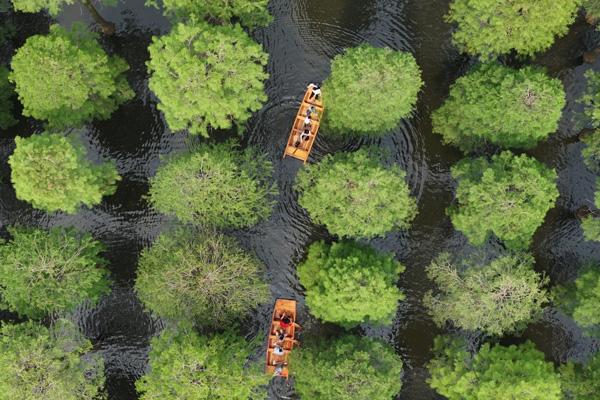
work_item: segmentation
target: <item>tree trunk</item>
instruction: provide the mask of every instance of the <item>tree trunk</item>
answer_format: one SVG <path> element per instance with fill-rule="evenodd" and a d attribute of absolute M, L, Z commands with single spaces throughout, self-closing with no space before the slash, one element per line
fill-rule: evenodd
<path fill-rule="evenodd" d="M 90 0 L 81 0 L 82 3 L 87 9 L 96 23 L 97 23 L 101 26 L 102 32 L 106 35 L 113 35 L 115 32 L 115 24 L 104 19 L 98 12 Z"/>

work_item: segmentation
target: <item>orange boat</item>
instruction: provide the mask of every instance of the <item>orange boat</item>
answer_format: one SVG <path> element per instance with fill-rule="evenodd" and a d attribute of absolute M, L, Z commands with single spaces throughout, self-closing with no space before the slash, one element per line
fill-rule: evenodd
<path fill-rule="evenodd" d="M 295 344 L 299 343 L 295 340 L 296 328 L 300 326 L 295 323 L 296 319 L 296 301 L 288 299 L 277 299 L 274 307 L 268 339 L 266 357 L 266 373 L 271 375 L 284 377 L 287 379 L 289 375 L 289 355 Z M 278 354 L 277 348 L 283 349 L 282 354 Z M 289 318 L 290 322 L 286 324 L 284 318 Z M 283 333 L 285 335 L 282 341 L 279 336 Z"/>
<path fill-rule="evenodd" d="M 312 92 L 313 84 L 308 86 L 303 99 L 296 116 L 285 148 L 283 158 L 290 156 L 301 160 L 306 163 L 317 135 L 324 110 L 324 107 L 321 98 L 317 99 L 314 97 L 310 99 Z M 310 113 L 311 117 L 311 122 L 310 127 L 305 126 L 305 120 L 307 113 L 312 106 L 314 110 Z M 303 140 L 302 134 L 306 128 L 310 131 L 307 139 Z"/>

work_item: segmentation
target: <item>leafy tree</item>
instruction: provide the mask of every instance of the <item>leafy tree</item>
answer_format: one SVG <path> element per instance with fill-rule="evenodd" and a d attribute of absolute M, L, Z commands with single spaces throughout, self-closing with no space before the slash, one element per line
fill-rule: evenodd
<path fill-rule="evenodd" d="M 57 25 L 51 25 L 49 35 L 36 35 L 29 37 L 23 46 L 18 49 L 11 62 L 12 71 L 8 77 L 16 86 L 16 91 L 23 106 L 24 115 L 47 121 L 51 128 L 58 129 L 81 125 L 95 118 L 107 120 L 120 104 L 132 98 L 134 94 L 129 87 L 124 72 L 129 68 L 126 62 L 118 56 L 108 56 L 97 42 L 97 34 L 91 32 L 80 24 L 73 24 L 71 31 Z"/>
<path fill-rule="evenodd" d="M 391 323 L 399 301 L 405 297 L 396 286 L 398 274 L 404 271 L 404 267 L 390 255 L 379 254 L 371 247 L 352 242 L 335 243 L 328 245 L 323 242 L 316 242 L 309 247 L 307 260 L 298 267 L 298 275 L 302 284 L 306 289 L 306 302 L 313 314 L 319 318 L 350 328 L 364 322 L 379 324 L 387 324 Z"/>
<path fill-rule="evenodd" d="M 588 362 L 582 364 L 569 362 L 560 368 L 563 392 L 566 400 L 597 400 L 600 392 L 600 353 L 596 353 Z"/>
<path fill-rule="evenodd" d="M 389 400 L 399 392 L 401 387 L 400 375 L 402 370 L 402 361 L 390 346 L 382 342 L 368 338 L 345 335 L 335 339 L 320 338 L 305 344 L 291 353 L 292 360 L 290 364 L 292 372 L 295 378 L 295 389 L 302 399 L 319 400 L 357 400 L 361 399 L 378 400 Z"/>
<path fill-rule="evenodd" d="M 0 399 L 37 400 L 98 400 L 99 390 L 104 384 L 104 370 L 102 358 L 89 353 L 92 349 L 92 345 L 77 329 L 73 324 L 65 320 L 59 320 L 50 330 L 43 326 L 30 322 L 15 325 L 7 323 L 0 328 Z"/>
<path fill-rule="evenodd" d="M 222 25 L 227 24 L 232 24 L 238 21 L 243 25 L 251 29 L 268 25 L 272 21 L 272 17 L 267 10 L 268 0 L 206 0 L 202 1 L 190 0 L 162 0 L 164 14 L 170 17 L 177 21 L 194 20 L 203 19 L 209 22 Z M 157 6 L 157 0 L 150 0 L 145 3 L 151 6 Z"/>
<path fill-rule="evenodd" d="M 515 345 L 507 346 L 484 344 L 476 354 L 469 354 L 460 340 L 437 337 L 434 346 L 435 356 L 428 366 L 431 377 L 429 381 L 430 386 L 449 400 L 513 399 L 528 400 L 562 400 L 560 381 L 560 376 L 555 372 L 553 364 L 545 361 L 543 353 L 537 350 L 533 344 L 529 341 L 521 345 Z"/>
<path fill-rule="evenodd" d="M 71 310 L 85 300 L 96 302 L 101 296 L 109 291 L 109 284 L 107 280 L 107 272 L 103 267 L 106 261 L 99 256 L 103 248 L 101 243 L 93 239 L 90 234 L 80 234 L 72 229 L 54 228 L 47 232 L 39 229 L 14 227 L 9 229 L 12 239 L 0 246 L 0 305 L 23 316 L 34 318 L 40 318 L 48 314 Z"/>
<path fill-rule="evenodd" d="M 450 10 L 445 21 L 459 25 L 453 34 L 453 41 L 460 50 L 470 54 L 488 57 L 508 53 L 514 50 L 521 55 L 530 55 L 548 48 L 553 44 L 555 38 L 566 34 L 569 26 L 575 19 L 579 4 L 579 0 L 563 0 L 559 2 L 552 0 L 454 0 L 450 5 Z"/>
<path fill-rule="evenodd" d="M 542 223 L 547 212 L 553 205 L 559 194 L 556 185 L 557 176 L 555 172 L 534 159 L 524 155 L 516 156 L 508 151 L 492 156 L 490 161 L 483 157 L 463 160 L 452 168 L 452 176 L 459 181 L 456 193 L 456 203 L 447 210 L 456 229 L 461 230 L 474 245 L 482 245 L 493 232 L 509 248 L 517 250 L 526 249 L 529 245 L 536 230 Z"/>
<path fill-rule="evenodd" d="M 308 165 L 298 173 L 296 187 L 299 194 L 299 204 L 307 210 L 312 220 L 326 226 L 331 233 L 344 237 L 361 237 L 370 238 L 383 235 L 395 229 L 407 229 L 417 213 L 416 200 L 410 196 L 410 190 L 405 181 L 405 172 L 398 166 L 384 167 L 379 159 L 369 154 L 366 149 L 351 153 L 342 152 L 326 156 L 320 163 Z"/>
<path fill-rule="evenodd" d="M 587 167 L 593 172 L 600 175 L 600 128 L 588 135 L 582 136 L 581 141 L 586 145 L 582 150 L 583 160 Z"/>
<path fill-rule="evenodd" d="M 397 126 L 400 120 L 410 114 L 417 100 L 417 96 L 422 86 L 421 71 L 413 55 L 409 53 L 396 51 L 386 48 L 376 48 L 369 45 L 361 45 L 335 57 L 332 62 L 330 75 L 323 84 L 323 97 L 327 107 L 325 116 L 328 128 L 341 135 L 351 135 L 355 133 L 380 136 Z"/>
<path fill-rule="evenodd" d="M 436 294 L 430 291 L 426 294 L 424 302 L 429 309 L 437 325 L 441 327 L 449 320 L 458 327 L 469 330 L 481 330 L 492 335 L 500 335 L 524 328 L 526 324 L 541 315 L 541 305 L 548 301 L 546 292 L 542 287 L 548 280 L 540 277 L 533 269 L 534 259 L 530 254 L 510 254 L 499 257 L 489 262 L 478 262 L 472 259 L 457 265 L 451 261 L 450 253 L 442 253 L 427 269 L 428 277 L 436 283 L 438 290 Z"/>
<path fill-rule="evenodd" d="M 444 142 L 455 145 L 465 152 L 472 151 L 487 143 L 505 147 L 531 148 L 544 139 L 557 129 L 562 109 L 565 105 L 565 93 L 560 80 L 548 77 L 541 69 L 534 67 L 526 67 L 520 70 L 516 70 L 497 64 L 484 64 L 454 82 L 450 90 L 450 96 L 443 106 L 433 113 L 432 118 L 434 132 L 442 134 Z"/>
<path fill-rule="evenodd" d="M 152 339 L 149 357 L 150 371 L 136 382 L 136 388 L 140 395 L 140 400 L 171 400 L 180 399 L 211 400 L 222 399 L 235 400 L 264 399 L 266 392 L 259 386 L 267 384 L 269 377 L 262 372 L 262 363 L 247 362 L 256 344 L 229 332 L 204 336 L 200 336 L 187 327 L 177 332 L 173 330 L 166 330 L 158 337 Z"/>
<path fill-rule="evenodd" d="M 587 80 L 587 85 L 582 100 L 584 107 L 585 114 L 590 118 L 595 126 L 600 126 L 600 73 L 591 70 L 587 70 L 584 75 Z"/>
<path fill-rule="evenodd" d="M 13 105 L 14 89 L 10 83 L 8 79 L 9 70 L 4 67 L 0 67 L 0 129 L 6 129 L 16 124 L 17 122 L 13 116 Z"/>
<path fill-rule="evenodd" d="M 171 130 L 176 131 L 188 130 L 192 134 L 208 135 L 208 128 L 229 129 L 235 125 L 242 126 L 255 110 L 259 110 L 268 97 L 264 92 L 264 80 L 269 76 L 264 70 L 268 56 L 256 42 L 237 25 L 229 26 L 212 26 L 202 23 L 194 25 L 178 24 L 168 35 L 153 38 L 153 43 L 149 46 L 150 60 L 146 63 L 150 74 L 149 86 L 159 99 L 158 108 L 162 111 Z"/>
<path fill-rule="evenodd" d="M 586 19 L 591 22 L 595 23 L 600 16 L 600 1 L 598 0 L 583 0 L 582 3 L 584 9 L 586 14 Z"/>
<path fill-rule="evenodd" d="M 574 282 L 561 288 L 557 288 L 554 295 L 556 304 L 560 307 L 576 321 L 583 329 L 584 333 L 595 336 L 600 336 L 600 314 L 598 310 L 600 306 L 600 270 L 594 265 L 587 267 Z"/>
<path fill-rule="evenodd" d="M 56 16 L 65 5 L 75 4 L 76 0 L 12 0 L 15 10 L 26 12 L 39 12 L 46 9 L 52 16 Z M 115 32 L 115 25 L 112 23 L 105 20 L 99 13 L 95 7 L 92 0 L 79 0 L 78 2 L 86 8 L 96 23 L 102 26 L 103 33 L 110 35 Z M 116 4 L 118 0 L 101 0 L 101 3 L 111 6 Z"/>
<path fill-rule="evenodd" d="M 584 239 L 588 241 L 600 241 L 600 219 L 595 217 L 590 214 L 585 217 L 581 220 L 581 224 L 583 231 Z"/>
<path fill-rule="evenodd" d="M 259 304 L 269 300 L 269 291 L 261 276 L 264 268 L 256 257 L 241 248 L 231 239 L 215 232 L 196 232 L 186 229 L 181 229 L 169 233 L 161 234 L 151 248 L 143 250 L 141 254 L 135 288 L 141 301 L 152 311 L 163 317 L 179 320 L 186 320 L 212 326 L 227 325 L 232 318 L 240 317 Z"/>
<path fill-rule="evenodd" d="M 238 228 L 250 226 L 270 216 L 274 203 L 272 199 L 277 192 L 276 186 L 271 183 L 272 165 L 265 156 L 250 148 L 241 152 L 233 142 L 212 145 L 202 144 L 195 152 L 175 157 L 159 168 L 155 176 L 150 182 L 149 198 L 154 207 L 165 214 L 174 215 L 181 221 L 220 227 L 233 227 Z"/>
<path fill-rule="evenodd" d="M 86 159 L 86 151 L 83 145 L 69 138 L 56 134 L 44 133 L 24 138 L 16 137 L 16 148 L 13 154 L 8 158 L 12 171 L 11 179 L 18 198 L 31 203 L 34 207 L 51 212 L 60 210 L 74 214 L 81 205 L 90 206 L 100 203 L 103 196 L 113 194 L 116 190 L 116 184 L 120 179 L 113 162 L 107 162 L 98 165 L 94 165 Z"/>

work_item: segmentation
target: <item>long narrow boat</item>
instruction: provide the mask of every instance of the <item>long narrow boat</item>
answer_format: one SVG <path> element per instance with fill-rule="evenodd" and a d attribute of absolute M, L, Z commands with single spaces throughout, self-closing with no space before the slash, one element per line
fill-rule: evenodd
<path fill-rule="evenodd" d="M 308 86 L 296 116 L 284 151 L 283 158 L 290 156 L 298 159 L 306 163 L 311 151 L 319 129 L 324 110 L 322 99 L 310 98 L 313 86 L 312 84 Z M 302 134 L 307 127 L 305 127 L 305 120 L 307 113 L 312 106 L 315 112 L 311 112 L 311 122 L 309 130 L 310 134 L 306 140 L 302 140 Z"/>
<path fill-rule="evenodd" d="M 297 341 L 295 339 L 297 323 L 295 323 L 296 319 L 296 301 L 288 299 L 277 299 L 274 307 L 267 345 L 266 360 L 266 366 L 265 373 L 273 375 L 288 378 L 289 374 L 289 355 Z M 283 316 L 287 316 L 291 321 L 290 326 L 283 328 L 281 326 Z M 277 335 L 282 331 L 286 334 L 282 342 Z M 277 354 L 276 347 L 281 347 L 283 350 L 283 354 Z"/>

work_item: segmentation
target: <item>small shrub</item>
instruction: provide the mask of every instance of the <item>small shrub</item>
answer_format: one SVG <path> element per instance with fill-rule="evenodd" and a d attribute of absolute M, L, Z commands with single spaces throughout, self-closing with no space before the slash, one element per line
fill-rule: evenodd
<path fill-rule="evenodd" d="M 600 314 L 598 310 L 600 306 L 600 270 L 595 266 L 587 266 L 574 282 L 561 288 L 557 288 L 554 295 L 555 303 L 574 319 L 577 324 L 582 327 L 584 333 L 594 336 L 600 336 Z"/>
<path fill-rule="evenodd" d="M 395 51 L 388 48 L 376 48 L 366 45 L 346 50 L 344 54 L 334 57 L 331 66 L 331 74 L 323 84 L 323 97 L 326 108 L 325 118 L 327 122 L 327 127 L 339 135 L 351 135 L 355 133 L 371 135 L 382 135 L 397 126 L 401 119 L 409 115 L 416 103 L 418 94 L 422 86 L 421 71 L 414 57 L 410 53 Z"/>
<path fill-rule="evenodd" d="M 349 328 L 364 322 L 379 324 L 390 324 L 399 302 L 405 297 L 396 286 L 398 274 L 404 271 L 404 267 L 391 256 L 378 254 L 373 248 L 352 242 L 345 242 L 328 245 L 322 242 L 316 242 L 309 247 L 307 260 L 298 267 L 299 280 L 306 289 L 306 302 L 312 314 L 325 321 L 333 322 Z"/>
<path fill-rule="evenodd" d="M 361 399 L 378 400 L 388 400 L 399 393 L 401 386 L 400 376 L 402 369 L 402 361 L 387 344 L 368 338 L 346 335 L 335 339 L 329 339 L 319 338 L 293 351 L 290 367 L 295 378 L 295 385 L 296 391 L 302 399 L 319 400 L 357 400 Z"/>
<path fill-rule="evenodd" d="M 154 244 L 148 249 L 143 250 L 140 257 L 135 289 L 140 299 L 146 307 L 160 316 L 176 320 L 185 320 L 212 326 L 230 325 L 231 319 L 240 318 L 257 305 L 268 300 L 270 291 L 260 276 L 264 268 L 256 258 L 247 251 L 240 248 L 232 239 L 214 232 L 199 232 L 181 229 L 170 233 L 161 234 Z"/>
<path fill-rule="evenodd" d="M 395 229 L 407 229 L 417 213 L 416 201 L 410 195 L 410 190 L 405 181 L 405 172 L 398 166 L 384 167 L 378 159 L 368 154 L 365 149 L 352 153 L 338 153 L 326 156 L 320 163 L 308 165 L 298 173 L 296 189 L 299 193 L 299 204 L 307 210 L 312 220 L 326 226 L 331 233 L 344 237 L 359 237 L 370 238 L 383 235 Z"/>

